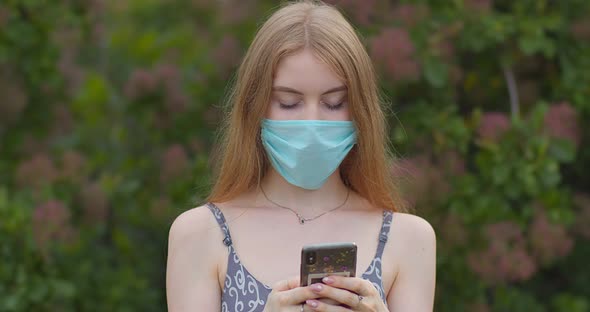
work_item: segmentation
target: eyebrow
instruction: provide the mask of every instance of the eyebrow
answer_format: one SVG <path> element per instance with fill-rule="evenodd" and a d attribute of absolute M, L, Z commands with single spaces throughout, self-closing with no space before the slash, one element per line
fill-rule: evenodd
<path fill-rule="evenodd" d="M 303 93 L 295 89 L 287 87 L 281 86 L 276 86 L 272 87 L 273 92 L 274 91 L 280 91 L 303 95 Z M 336 92 L 341 91 L 347 90 L 347 87 L 344 85 L 338 87 L 332 88 L 322 93 L 322 95 L 323 95 Z"/>

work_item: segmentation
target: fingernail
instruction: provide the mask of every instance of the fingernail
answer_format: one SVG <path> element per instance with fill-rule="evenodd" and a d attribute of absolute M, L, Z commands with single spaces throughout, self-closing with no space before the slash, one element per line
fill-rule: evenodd
<path fill-rule="evenodd" d="M 318 302 L 311 300 L 306 300 L 306 304 L 307 304 L 312 307 L 315 308 L 318 306 Z"/>
<path fill-rule="evenodd" d="M 324 287 L 320 284 L 316 284 L 312 285 L 312 290 L 318 292 L 322 290 L 323 288 Z"/>
<path fill-rule="evenodd" d="M 324 277 L 322 280 L 324 283 L 329 284 L 333 283 L 335 281 L 332 278 L 328 277 Z"/>

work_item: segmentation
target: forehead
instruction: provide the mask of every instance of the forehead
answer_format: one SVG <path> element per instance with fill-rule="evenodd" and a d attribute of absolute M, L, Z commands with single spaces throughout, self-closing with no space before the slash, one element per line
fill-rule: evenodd
<path fill-rule="evenodd" d="M 283 86 L 293 88 L 306 93 L 324 92 L 326 90 L 346 84 L 332 70 L 328 65 L 324 63 L 318 58 L 308 49 L 304 49 L 294 54 L 284 57 L 278 64 L 273 82 L 273 86 Z"/>

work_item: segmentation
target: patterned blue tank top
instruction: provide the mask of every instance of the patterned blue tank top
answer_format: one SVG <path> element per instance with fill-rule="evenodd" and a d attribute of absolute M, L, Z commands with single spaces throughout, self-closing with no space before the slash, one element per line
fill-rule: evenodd
<path fill-rule="evenodd" d="M 224 216 L 220 209 L 212 203 L 207 203 L 207 206 L 215 217 L 224 235 L 223 243 L 227 246 L 229 250 L 227 272 L 225 278 L 221 301 L 222 312 L 238 311 L 241 312 L 258 312 L 263 311 L 268 296 L 272 288 L 255 279 L 241 263 L 232 243 L 231 236 Z M 383 210 L 383 220 L 380 232 L 377 250 L 375 255 L 366 271 L 362 274 L 362 278 L 370 281 L 378 291 L 383 301 L 387 304 L 382 282 L 381 267 L 381 259 L 391 225 L 393 214 L 391 211 Z"/>

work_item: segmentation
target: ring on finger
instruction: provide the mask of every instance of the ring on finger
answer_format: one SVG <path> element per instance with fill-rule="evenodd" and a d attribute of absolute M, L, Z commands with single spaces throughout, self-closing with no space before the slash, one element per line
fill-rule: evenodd
<path fill-rule="evenodd" d="M 360 295 L 356 295 L 358 296 L 358 301 L 357 306 L 360 306 L 364 297 Z"/>

